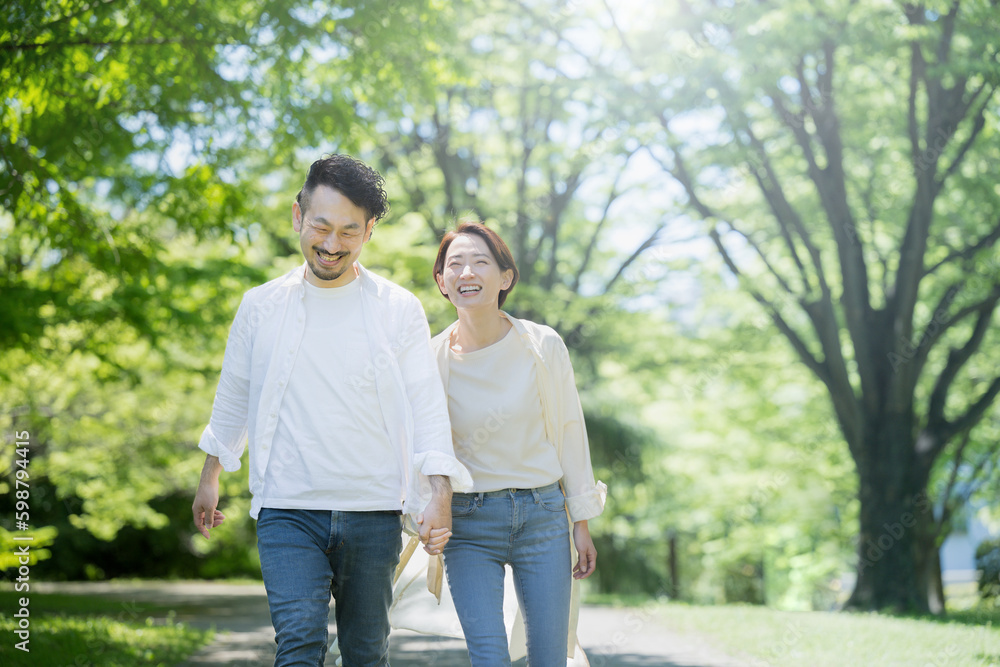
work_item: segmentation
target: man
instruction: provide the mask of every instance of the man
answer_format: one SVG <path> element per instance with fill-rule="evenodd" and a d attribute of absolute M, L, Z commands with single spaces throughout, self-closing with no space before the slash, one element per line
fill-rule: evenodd
<path fill-rule="evenodd" d="M 388 666 L 388 611 L 392 596 L 392 575 L 399 560 L 401 513 L 416 515 L 421 540 L 429 554 L 439 554 L 450 536 L 452 483 L 457 490 L 471 489 L 471 477 L 454 456 L 446 401 L 429 345 L 429 330 L 420 302 L 408 291 L 363 269 L 357 261 L 376 224 L 388 208 L 381 175 L 348 156 L 335 155 L 314 162 L 292 208 L 294 230 L 298 232 L 305 265 L 245 293 L 230 332 L 211 419 L 198 445 L 208 454 L 192 508 L 195 523 L 204 537 L 225 519 L 218 509 L 220 472 L 238 470 L 248 434 L 252 517 L 257 519 L 258 550 L 277 644 L 276 666 L 324 664 L 330 597 L 334 598 L 339 647 L 346 667 Z"/>

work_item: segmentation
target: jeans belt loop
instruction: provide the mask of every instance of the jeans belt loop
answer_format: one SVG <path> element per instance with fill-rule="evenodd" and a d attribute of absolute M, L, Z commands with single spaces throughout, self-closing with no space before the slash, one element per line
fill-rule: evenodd
<path fill-rule="evenodd" d="M 537 488 L 532 488 L 531 491 L 534 501 L 537 504 L 540 500 L 540 494 Z"/>

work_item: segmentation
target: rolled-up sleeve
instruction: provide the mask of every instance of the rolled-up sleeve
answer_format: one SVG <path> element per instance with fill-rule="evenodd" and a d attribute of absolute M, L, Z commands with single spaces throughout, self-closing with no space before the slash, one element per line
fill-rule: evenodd
<path fill-rule="evenodd" d="M 607 487 L 602 481 L 595 481 L 582 408 L 568 351 L 560 339 L 552 351 L 552 362 L 549 369 L 558 394 L 559 406 L 557 414 L 561 416 L 562 422 L 560 430 L 563 435 L 560 461 L 564 475 L 562 480 L 570 519 L 574 522 L 594 518 L 602 514 L 606 501 Z"/>
<path fill-rule="evenodd" d="M 454 492 L 472 491 L 473 481 L 471 475 L 455 456 L 445 394 L 439 372 L 431 350 L 429 328 L 422 308 L 418 300 L 414 297 L 407 299 L 404 324 L 397 358 L 405 389 L 413 414 L 413 454 L 412 469 L 420 475 L 419 485 L 423 496 L 430 493 L 429 481 L 425 477 L 432 475 L 449 476 Z"/>
<path fill-rule="evenodd" d="M 230 330 L 219 382 L 214 401 L 210 421 L 203 432 L 198 447 L 208 454 L 218 458 L 224 470 L 231 472 L 240 469 L 240 459 L 247 443 L 249 404 L 251 352 L 246 300 L 244 297 Z"/>

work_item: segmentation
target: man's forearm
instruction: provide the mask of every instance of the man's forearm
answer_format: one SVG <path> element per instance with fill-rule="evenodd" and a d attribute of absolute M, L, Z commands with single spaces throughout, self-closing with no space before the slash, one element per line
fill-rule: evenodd
<path fill-rule="evenodd" d="M 219 458 L 212 455 L 207 455 L 200 478 L 200 483 L 209 482 L 217 482 L 223 469 Z"/>
<path fill-rule="evenodd" d="M 430 475 L 428 478 L 431 485 L 433 497 L 437 500 L 441 500 L 450 501 L 452 494 L 452 488 L 449 476 L 444 475 Z"/>

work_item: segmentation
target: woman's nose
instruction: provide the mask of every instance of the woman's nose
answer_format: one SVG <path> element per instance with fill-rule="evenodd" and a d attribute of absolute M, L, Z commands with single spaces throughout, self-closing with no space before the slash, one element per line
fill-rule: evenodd
<path fill-rule="evenodd" d="M 465 265 L 460 275 L 460 277 L 469 277 L 473 276 L 473 273 L 470 265 Z"/>

